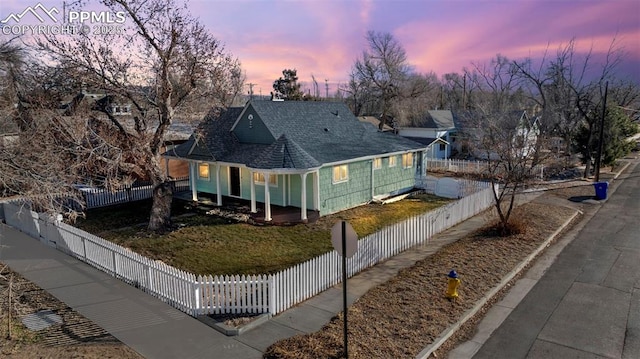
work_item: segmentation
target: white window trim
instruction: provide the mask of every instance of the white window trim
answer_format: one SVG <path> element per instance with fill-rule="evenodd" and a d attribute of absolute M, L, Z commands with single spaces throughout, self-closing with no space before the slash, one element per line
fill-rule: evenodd
<path fill-rule="evenodd" d="M 131 114 L 130 106 L 128 105 L 117 105 L 113 104 L 111 108 L 112 108 L 112 114 L 115 115 L 127 115 Z"/>
<path fill-rule="evenodd" d="M 389 158 L 388 167 L 396 167 L 397 165 L 397 156 L 390 156 L 389 155 L 388 160 Z M 393 162 L 392 160 L 393 158 Z"/>
<path fill-rule="evenodd" d="M 374 158 L 373 161 L 373 168 L 374 170 L 378 170 L 382 168 L 382 158 Z"/>
<path fill-rule="evenodd" d="M 406 169 L 413 168 L 413 153 L 406 153 L 402 155 L 403 168 Z M 410 160 L 409 164 L 406 163 L 409 156 L 411 157 Z"/>
<path fill-rule="evenodd" d="M 333 184 L 337 184 L 347 182 L 349 181 L 349 168 L 347 164 L 342 164 L 344 165 L 336 165 L 332 167 L 332 182 Z M 336 180 L 335 175 L 335 170 L 336 168 L 340 168 L 343 167 L 346 169 L 346 177 L 338 180 Z"/>
<path fill-rule="evenodd" d="M 257 184 L 264 185 L 264 174 L 259 172 L 254 172 L 253 177 L 254 183 Z M 269 174 L 269 182 L 270 180 L 269 186 L 272 187 L 278 187 L 278 175 L 274 174 Z M 273 178 L 275 183 L 271 183 Z M 259 179 L 260 176 L 262 176 L 262 180 Z M 257 180 L 256 176 L 257 177 L 259 178 Z"/>
<path fill-rule="evenodd" d="M 210 180 L 211 174 L 211 166 L 207 163 L 198 163 L 197 172 L 197 178 L 200 180 Z M 206 177 L 201 175 L 200 167 L 202 166 L 207 166 L 207 175 Z"/>

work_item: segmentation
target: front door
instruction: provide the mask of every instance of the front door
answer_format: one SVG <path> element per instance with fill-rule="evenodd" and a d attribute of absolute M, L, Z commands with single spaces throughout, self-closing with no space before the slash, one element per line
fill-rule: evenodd
<path fill-rule="evenodd" d="M 230 196 L 240 197 L 241 195 L 240 169 L 241 168 L 235 167 L 231 167 L 229 168 L 230 172 Z"/>

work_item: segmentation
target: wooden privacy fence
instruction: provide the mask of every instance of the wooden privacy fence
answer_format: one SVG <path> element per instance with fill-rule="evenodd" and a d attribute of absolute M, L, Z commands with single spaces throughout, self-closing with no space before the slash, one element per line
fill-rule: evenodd
<path fill-rule="evenodd" d="M 266 313 L 277 314 L 341 282 L 341 260 L 335 250 L 272 275 L 197 276 L 143 256 L 91 234 L 64 223 L 49 215 L 35 213 L 19 203 L 3 203 L 5 221 L 9 224 L 54 247 L 142 290 L 193 316 L 223 313 Z M 357 253 L 347 261 L 347 275 L 351 276 L 414 246 L 426 243 L 436 234 L 492 206 L 492 190 L 488 184 L 481 184 L 482 189 L 477 192 L 431 212 L 420 215 L 386 228 L 359 240 Z"/>

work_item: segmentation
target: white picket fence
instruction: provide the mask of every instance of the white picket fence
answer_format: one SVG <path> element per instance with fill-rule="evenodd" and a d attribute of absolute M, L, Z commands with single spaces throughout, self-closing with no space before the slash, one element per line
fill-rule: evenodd
<path fill-rule="evenodd" d="M 129 250 L 43 214 L 38 214 L 15 202 L 3 203 L 5 221 L 10 225 L 68 254 L 143 290 L 148 293 L 193 316 L 223 313 L 266 313 L 277 314 L 341 282 L 341 259 L 335 251 L 330 252 L 275 274 L 267 275 L 198 276 L 139 255 Z M 405 221 L 385 228 L 381 231 L 359 240 L 357 253 L 347 261 L 347 274 L 351 276 L 411 247 L 429 242 L 434 235 L 485 210 L 492 205 L 492 190 L 488 184 L 482 184 L 483 189 L 437 210 L 417 216 Z"/>
<path fill-rule="evenodd" d="M 426 167 L 428 172 L 443 172 L 466 173 L 483 173 L 486 169 L 487 163 L 482 161 L 472 161 L 453 159 L 428 159 Z"/>
<path fill-rule="evenodd" d="M 450 172 L 460 174 L 481 174 L 486 172 L 488 164 L 486 161 L 471 161 L 455 159 L 428 159 L 426 164 L 427 172 Z M 544 165 L 537 165 L 532 170 L 532 175 L 537 178 L 544 179 L 544 172 L 545 168 Z"/>
<path fill-rule="evenodd" d="M 492 205 L 493 201 L 490 187 L 484 185 L 484 189 L 441 208 L 387 227 L 380 231 L 358 240 L 358 247 L 355 255 L 347 260 L 347 275 L 350 277 L 405 250 L 418 245 L 428 243 L 433 236 L 483 211 Z M 341 258 L 334 250 L 323 255 L 278 273 L 272 276 L 272 292 L 277 300 L 270 302 L 270 312 L 274 314 L 281 312 L 294 305 L 314 296 L 332 286 L 341 282 L 342 264 Z"/>
<path fill-rule="evenodd" d="M 84 199 L 86 205 L 85 209 L 90 209 L 103 207 L 118 204 L 147 199 L 152 197 L 153 186 L 150 182 L 133 186 L 125 186 L 115 191 L 110 191 L 104 188 L 88 187 L 80 187 L 78 188 Z M 175 192 L 185 191 L 190 189 L 189 181 L 188 177 L 175 179 L 171 182 Z"/>
<path fill-rule="evenodd" d="M 432 176 L 422 176 L 416 178 L 416 187 L 422 189 L 427 193 L 442 196 L 442 195 L 438 190 L 438 182 L 442 183 L 443 180 L 454 181 L 457 183 L 456 195 L 449 197 L 452 198 L 462 198 L 470 195 L 482 190 L 482 189 L 486 188 L 486 183 L 475 181 L 462 178 L 458 178 L 454 180 L 450 178 L 440 178 Z"/>

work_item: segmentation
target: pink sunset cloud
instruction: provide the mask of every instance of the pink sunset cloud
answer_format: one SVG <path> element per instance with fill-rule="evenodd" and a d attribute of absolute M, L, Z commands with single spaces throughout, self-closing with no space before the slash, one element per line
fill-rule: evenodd
<path fill-rule="evenodd" d="M 332 94 L 339 84 L 347 82 L 349 72 L 355 60 L 366 47 L 365 35 L 369 30 L 392 33 L 402 44 L 406 50 L 409 61 L 419 73 L 435 72 L 439 76 L 451 72 L 458 72 L 474 63 L 486 63 L 498 53 L 513 59 L 540 58 L 547 51 L 553 56 L 559 47 L 575 38 L 578 51 L 586 52 L 592 49 L 595 55 L 606 52 L 615 36 L 618 45 L 627 52 L 620 66 L 621 76 L 640 83 L 640 2 L 633 0 L 566 0 L 562 1 L 542 0 L 538 1 L 522 0 L 439 0 L 421 1 L 373 0 L 333 1 L 309 0 L 287 1 L 282 0 L 191 0 L 188 5 L 191 12 L 241 61 L 249 83 L 253 83 L 254 93 L 268 94 L 272 89 L 272 84 L 285 68 L 297 68 L 300 81 L 310 89 L 312 73 L 323 91 L 324 80 L 328 78 Z M 41 2 L 45 6 L 62 8 L 62 1 L 36 0 L 3 0 L 0 4 L 0 18 Z"/>

